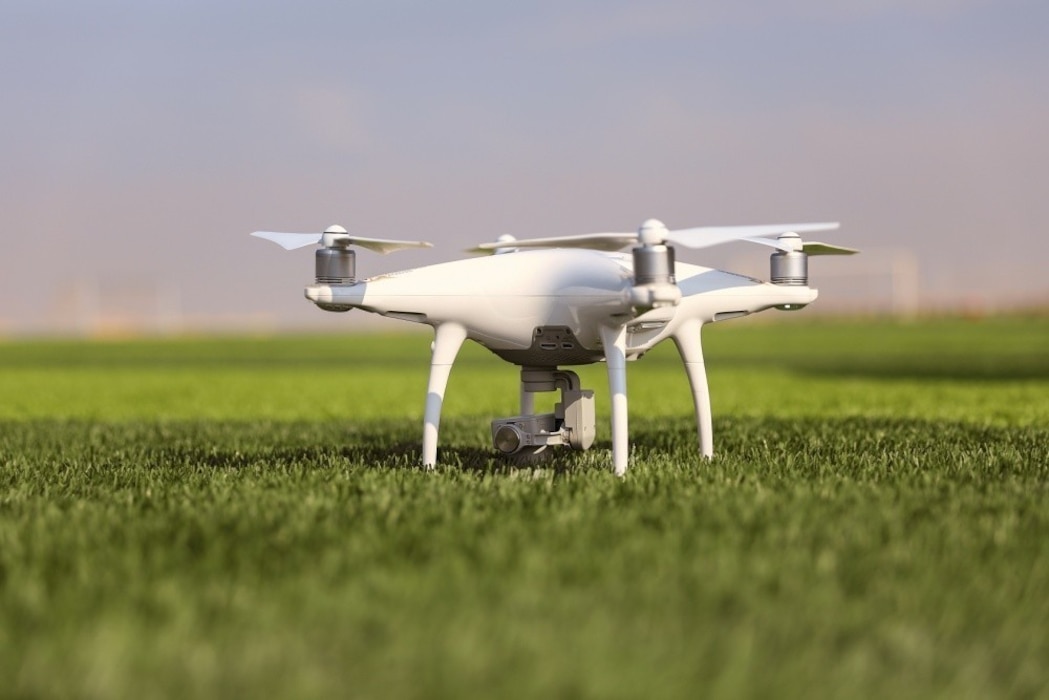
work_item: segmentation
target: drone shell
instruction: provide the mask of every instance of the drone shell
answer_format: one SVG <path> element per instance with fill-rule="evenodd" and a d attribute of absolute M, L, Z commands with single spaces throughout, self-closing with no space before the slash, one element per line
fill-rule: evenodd
<path fill-rule="evenodd" d="M 627 355 L 631 360 L 671 334 L 682 318 L 709 322 L 785 305 L 805 306 L 816 298 L 816 289 L 773 285 L 752 278 L 685 263 L 675 264 L 675 274 L 682 296 L 679 305 L 668 309 L 656 308 L 638 315 L 632 310 L 633 260 L 630 255 L 581 249 L 537 249 L 487 257 L 458 260 L 375 277 L 349 285 L 310 285 L 306 290 L 307 298 L 326 307 L 358 308 L 389 317 L 437 326 L 448 321 L 463 324 L 469 337 L 496 352 L 522 350 L 532 346 L 536 327 L 566 327 L 590 353 L 591 360 L 568 362 L 562 359 L 548 364 L 582 364 L 604 359 L 599 327 L 627 324 Z"/>

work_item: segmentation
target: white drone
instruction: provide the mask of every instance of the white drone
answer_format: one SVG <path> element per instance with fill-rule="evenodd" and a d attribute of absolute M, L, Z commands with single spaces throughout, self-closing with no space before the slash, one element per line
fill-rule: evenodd
<path fill-rule="evenodd" d="M 492 421 L 493 446 L 504 455 L 531 456 L 557 444 L 585 451 L 595 442 L 594 393 L 581 388 L 578 375 L 561 367 L 606 362 L 611 399 L 612 454 L 615 473 L 622 476 L 628 467 L 628 435 L 626 361 L 637 359 L 665 338 L 675 341 L 692 389 L 701 455 L 713 456 L 711 407 L 701 343 L 702 325 L 770 309 L 796 310 L 816 300 L 817 290 L 808 286 L 807 257 L 813 255 L 854 254 L 857 250 L 802 240 L 797 234 L 837 229 L 838 223 L 781 224 L 668 230 L 662 222 L 650 218 L 634 233 L 606 233 L 524 240 L 506 236 L 471 250 L 495 255 L 470 258 L 357 280 L 353 245 L 385 254 L 402 248 L 431 247 L 430 243 L 360 237 L 334 225 L 321 234 L 256 232 L 251 235 L 270 240 L 289 250 L 316 243 L 316 283 L 306 287 L 305 296 L 323 310 L 342 312 L 355 308 L 392 318 L 429 325 L 435 330 L 423 424 L 422 462 L 427 468 L 436 465 L 440 414 L 451 367 L 464 340 L 471 339 L 520 369 L 520 415 Z M 741 240 L 772 247 L 770 282 L 676 261 L 672 244 L 701 248 Z M 535 414 L 534 393 L 561 391 L 553 413 Z M 632 245 L 631 254 L 615 252 Z"/>

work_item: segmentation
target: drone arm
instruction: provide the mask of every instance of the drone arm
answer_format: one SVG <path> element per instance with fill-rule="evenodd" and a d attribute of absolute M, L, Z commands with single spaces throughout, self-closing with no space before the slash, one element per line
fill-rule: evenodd
<path fill-rule="evenodd" d="M 709 458 L 713 456 L 712 417 L 709 390 L 702 351 L 701 335 L 702 321 L 691 319 L 681 325 L 672 337 L 682 358 L 692 391 L 697 424 L 700 452 L 703 457 Z"/>
<path fill-rule="evenodd" d="M 628 428 L 628 414 L 626 372 L 626 326 L 609 327 L 601 326 L 601 335 L 606 361 L 611 401 L 612 435 L 613 464 L 616 475 L 621 476 L 625 474 L 628 464 L 629 447 Z"/>
<path fill-rule="evenodd" d="M 435 327 L 435 334 L 424 414 L 422 461 L 424 467 L 431 468 L 436 465 L 439 422 L 446 388 L 452 366 L 459 350 L 466 337 L 466 329 L 457 323 L 443 323 Z"/>

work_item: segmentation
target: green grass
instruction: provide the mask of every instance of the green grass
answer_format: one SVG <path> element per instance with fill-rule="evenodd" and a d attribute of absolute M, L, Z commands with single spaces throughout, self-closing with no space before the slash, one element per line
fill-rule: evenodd
<path fill-rule="evenodd" d="M 512 469 L 489 452 L 488 420 L 515 412 L 517 372 L 481 349 L 468 346 L 453 373 L 442 431 L 442 467 L 433 474 L 416 469 L 429 338 L 372 336 L 113 342 L 18 342 L 0 348 L 0 697 L 266 696 L 351 697 L 1049 697 L 1049 320 L 1026 318 L 898 324 L 880 321 L 812 322 L 798 315 L 776 325 L 735 322 L 705 332 L 718 456 L 707 464 L 697 459 L 687 383 L 672 350 L 661 348 L 630 368 L 632 467 L 625 480 L 611 476 L 603 367 L 580 368 L 585 385 L 597 389 L 600 419 L 596 449 L 532 469 Z"/>

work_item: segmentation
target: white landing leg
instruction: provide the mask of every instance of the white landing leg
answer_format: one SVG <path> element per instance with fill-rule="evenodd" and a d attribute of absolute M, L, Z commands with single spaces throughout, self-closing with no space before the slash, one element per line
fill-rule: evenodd
<path fill-rule="evenodd" d="M 452 366 L 459 350 L 466 337 L 465 327 L 455 323 L 443 323 L 435 328 L 435 334 L 424 414 L 422 461 L 424 467 L 433 468 L 436 463 L 439 424 L 445 391 Z"/>
<path fill-rule="evenodd" d="M 601 336 L 606 360 L 611 401 L 612 437 L 613 465 L 617 476 L 625 475 L 628 465 L 629 449 L 627 387 L 626 380 L 626 329 L 625 325 L 616 327 L 601 327 Z"/>
<path fill-rule="evenodd" d="M 695 320 L 687 320 L 676 331 L 673 338 L 683 361 L 692 392 L 696 417 L 700 452 L 703 457 L 709 458 L 713 456 L 712 417 L 709 390 L 702 351 L 701 334 L 702 322 Z"/>

